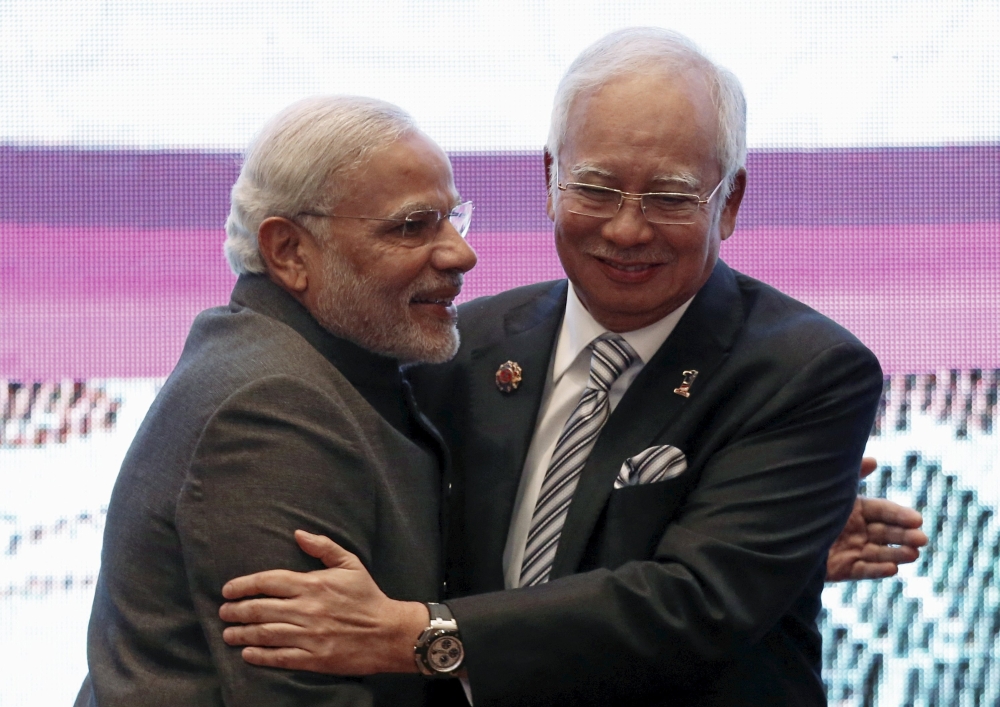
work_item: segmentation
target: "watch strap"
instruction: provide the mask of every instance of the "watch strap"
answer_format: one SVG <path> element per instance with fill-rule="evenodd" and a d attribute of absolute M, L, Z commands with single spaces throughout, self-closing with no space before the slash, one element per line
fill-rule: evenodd
<path fill-rule="evenodd" d="M 445 626 L 440 626 L 443 628 L 449 628 L 453 630 L 457 630 L 457 624 L 452 613 L 446 604 L 441 603 L 425 602 L 429 612 L 430 618 L 430 627 L 437 628 L 436 623 L 448 623 L 453 625 Z"/>

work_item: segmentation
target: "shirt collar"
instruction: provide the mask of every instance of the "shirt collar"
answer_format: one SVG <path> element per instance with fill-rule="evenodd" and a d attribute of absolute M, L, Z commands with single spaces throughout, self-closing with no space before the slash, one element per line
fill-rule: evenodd
<path fill-rule="evenodd" d="M 566 308 L 558 339 L 553 362 L 553 383 L 557 383 L 574 362 L 591 343 L 595 339 L 609 331 L 596 321 L 579 299 L 571 282 L 568 288 Z M 620 334 L 635 350 L 643 364 L 647 363 L 659 349 L 672 332 L 692 301 L 693 297 L 675 310 L 656 322 L 640 329 Z"/>

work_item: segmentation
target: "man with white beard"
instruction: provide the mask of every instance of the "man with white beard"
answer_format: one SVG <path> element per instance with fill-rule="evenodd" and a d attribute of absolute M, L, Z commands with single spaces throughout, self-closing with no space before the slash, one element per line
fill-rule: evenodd
<path fill-rule="evenodd" d="M 301 527 L 330 536 L 365 560 L 378 582 L 395 596 L 416 601 L 438 601 L 442 582 L 440 491 L 447 456 L 438 434 L 416 410 L 400 369 L 404 363 L 447 361 L 459 347 L 454 300 L 477 257 L 464 241 L 473 207 L 458 196 L 447 156 L 396 106 L 366 98 L 328 97 L 296 102 L 266 125 L 249 150 L 233 192 L 225 254 L 238 277 L 229 306 L 203 312 L 194 323 L 180 361 L 151 408 L 123 464 L 108 511 L 102 563 L 88 637 L 89 674 L 76 705 L 407 705 L 434 701 L 434 685 L 417 676 L 337 678 L 253 667 L 222 641 L 221 587 L 232 576 L 277 567 L 306 571 L 323 566 L 298 550 L 290 530 Z"/>

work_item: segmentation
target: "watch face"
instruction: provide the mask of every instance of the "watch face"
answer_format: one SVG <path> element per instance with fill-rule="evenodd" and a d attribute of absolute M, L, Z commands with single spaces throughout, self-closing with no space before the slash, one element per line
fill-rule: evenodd
<path fill-rule="evenodd" d="M 434 639 L 427 647 L 427 659 L 433 669 L 439 672 L 449 672 L 457 668 L 464 656 L 464 650 L 461 642 L 452 636 L 445 635 Z"/>

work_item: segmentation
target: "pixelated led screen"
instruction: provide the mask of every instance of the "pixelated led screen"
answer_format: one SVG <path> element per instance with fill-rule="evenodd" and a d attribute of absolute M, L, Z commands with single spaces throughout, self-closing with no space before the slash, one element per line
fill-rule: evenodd
<path fill-rule="evenodd" d="M 195 313 L 226 302 L 234 280 L 222 257 L 223 225 L 242 149 L 264 119 L 295 99 L 320 92 L 375 95 L 403 106 L 452 154 L 459 190 L 477 204 L 470 240 L 481 258 L 462 295 L 467 298 L 561 275 L 545 213 L 541 154 L 554 87 L 580 49 L 613 28 L 656 24 L 684 32 L 742 79 L 749 100 L 749 188 L 734 236 L 722 248 L 728 263 L 801 299 L 848 327 L 877 353 L 887 374 L 886 396 L 868 448 L 882 464 L 865 489 L 921 509 L 931 544 L 921 560 L 887 581 L 827 586 L 821 617 L 824 676 L 833 705 L 995 705 L 1000 701 L 1000 501 L 997 399 L 1000 347 L 1000 5 L 990 0 L 934 3 L 887 0 L 829 3 L 716 1 L 514 2 L 128 2 L 7 0 L 0 7 L 0 705 L 70 704 L 86 671 L 85 640 L 107 502 L 121 459 L 157 390 L 178 356 Z"/>

